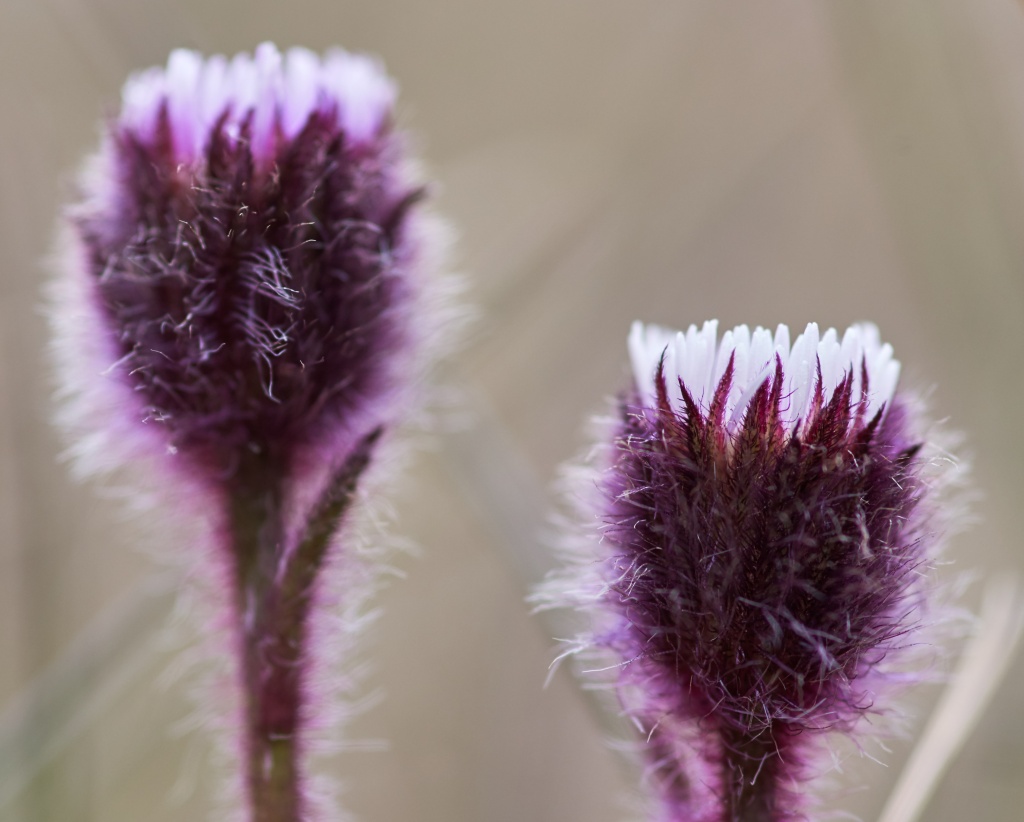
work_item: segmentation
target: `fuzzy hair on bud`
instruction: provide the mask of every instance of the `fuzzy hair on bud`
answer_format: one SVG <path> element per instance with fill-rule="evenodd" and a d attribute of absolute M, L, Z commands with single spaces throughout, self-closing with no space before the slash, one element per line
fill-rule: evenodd
<path fill-rule="evenodd" d="M 899 365 L 873 325 L 854 325 L 841 336 L 811 324 L 790 344 L 789 329 L 735 328 L 717 340 L 717 322 L 682 333 L 636 323 L 628 337 L 635 384 L 621 396 L 595 464 L 585 470 L 575 493 L 584 520 L 567 536 L 567 567 L 547 582 L 538 599 L 547 607 L 573 606 L 583 612 L 590 627 L 568 653 L 588 652 L 613 670 L 622 709 L 649 735 L 643 748 L 659 805 L 658 818 L 673 822 L 770 822 L 805 818 L 808 769 L 820 731 L 857 729 L 866 715 L 883 710 L 887 674 L 927 617 L 929 568 L 935 557 L 934 502 L 922 457 L 921 422 L 897 388 Z"/>

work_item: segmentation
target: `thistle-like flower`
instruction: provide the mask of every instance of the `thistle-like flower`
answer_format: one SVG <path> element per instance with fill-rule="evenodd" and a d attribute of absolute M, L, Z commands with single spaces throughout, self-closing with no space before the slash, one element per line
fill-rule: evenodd
<path fill-rule="evenodd" d="M 251 819 L 278 822 L 311 818 L 301 760 L 306 726 L 317 711 L 311 673 L 321 651 L 309 645 L 320 578 L 365 471 L 385 438 L 406 413 L 436 325 L 434 298 L 435 226 L 417 205 L 423 193 L 404 156 L 403 138 L 392 127 L 395 87 L 374 61 L 335 50 L 322 57 L 300 48 L 282 54 L 266 44 L 230 60 L 175 50 L 166 66 L 134 75 L 125 86 L 120 114 L 108 124 L 101 148 L 82 178 L 80 203 L 69 214 L 70 253 L 57 287 L 53 316 L 58 361 L 76 448 L 86 470 L 149 457 L 162 470 L 202 492 L 191 496 L 214 517 L 217 548 L 233 589 L 222 594 L 233 610 L 243 703 L 245 779 Z"/>
<path fill-rule="evenodd" d="M 917 420 L 897 389 L 899 365 L 872 325 L 854 325 L 841 336 L 811 324 L 791 345 L 788 330 L 738 327 L 717 340 L 717 322 L 680 333 L 635 323 L 628 341 L 636 384 L 623 395 L 601 466 L 583 510 L 600 530 L 577 529 L 568 568 L 550 581 L 540 599 L 550 605 L 576 605 L 588 615 L 590 630 L 570 652 L 589 650 L 610 661 L 621 705 L 644 731 L 648 769 L 663 820 L 694 822 L 766 822 L 804 818 L 808 758 L 819 730 L 852 730 L 875 705 L 892 654 L 911 642 L 908 636 L 923 620 L 931 535 Z"/>

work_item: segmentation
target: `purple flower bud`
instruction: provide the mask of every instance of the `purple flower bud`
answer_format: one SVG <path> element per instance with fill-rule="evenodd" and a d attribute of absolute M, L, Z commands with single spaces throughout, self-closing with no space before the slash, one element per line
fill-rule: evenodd
<path fill-rule="evenodd" d="M 413 206 L 423 193 L 404 168 L 400 138 L 390 129 L 394 85 L 370 59 L 334 50 L 322 59 L 300 48 L 283 55 L 266 43 L 252 56 L 202 58 L 194 52 L 175 51 L 166 66 L 136 75 L 125 85 L 121 115 L 111 126 L 95 167 L 83 182 L 82 202 L 72 214 L 79 244 L 79 267 L 104 329 L 112 374 L 133 393 L 136 419 L 162 428 L 168 444 L 192 460 L 229 472 L 250 452 L 285 461 L 304 446 L 322 447 L 340 428 L 359 431 L 368 416 L 376 423 L 408 366 L 401 356 L 416 331 L 413 309 L 421 232 Z"/>
<path fill-rule="evenodd" d="M 86 472 L 144 458 L 193 490 L 198 511 L 182 506 L 179 517 L 212 518 L 224 603 L 232 612 L 242 730 L 241 756 L 250 818 L 262 822 L 309 819 L 314 812 L 303 764 L 310 728 L 320 725 L 325 703 L 316 687 L 331 649 L 316 643 L 327 636 L 322 571 L 343 565 L 346 582 L 331 587 L 357 602 L 369 589 L 357 555 L 335 563 L 329 558 L 341 532 L 351 544 L 350 510 L 383 438 L 402 420 L 414 388 L 438 347 L 434 342 L 444 314 L 435 276 L 438 225 L 417 205 L 423 195 L 392 122 L 395 86 L 373 60 L 334 49 L 321 58 L 302 48 L 282 54 L 268 43 L 230 60 L 175 50 L 167 64 L 132 77 L 124 88 L 121 114 L 110 122 L 99 153 L 81 179 L 81 201 L 70 214 L 70 255 L 57 286 L 53 318 L 58 362 L 68 400 L 65 414 Z"/>
<path fill-rule="evenodd" d="M 873 325 L 854 325 L 840 338 L 832 328 L 821 336 L 813 323 L 790 345 L 788 329 L 736 328 L 717 341 L 717 322 L 680 333 L 635 323 L 628 340 L 636 386 L 624 396 L 595 493 L 584 507 L 601 522 L 600 547 L 591 536 L 580 538 L 573 565 L 545 594 L 549 602 L 576 604 L 590 615 L 592 633 L 579 644 L 611 655 L 623 708 L 649 734 L 646 751 L 665 820 L 748 822 L 801 818 L 807 760 L 819 730 L 851 730 L 875 705 L 888 655 L 904 646 L 922 618 L 925 569 L 932 555 L 922 502 L 927 493 L 910 406 L 896 393 L 899 365 Z"/>

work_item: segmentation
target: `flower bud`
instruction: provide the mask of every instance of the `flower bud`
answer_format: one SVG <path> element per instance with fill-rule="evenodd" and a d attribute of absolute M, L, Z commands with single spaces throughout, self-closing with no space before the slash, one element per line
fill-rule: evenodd
<path fill-rule="evenodd" d="M 407 172 L 400 139 L 392 129 L 393 84 L 371 59 L 334 50 L 322 58 L 296 47 L 283 55 L 266 43 L 251 56 L 202 58 L 194 52 L 175 50 L 166 66 L 135 75 L 125 86 L 121 114 L 111 122 L 100 154 L 82 183 L 81 203 L 71 212 L 78 257 L 72 272 L 92 314 L 90 333 L 103 338 L 103 367 L 130 401 L 132 419 L 160 429 L 168 446 L 191 460 L 231 473 L 248 452 L 281 462 L 305 445 L 323 446 L 341 427 L 363 434 L 391 412 L 382 410 L 404 374 L 403 351 L 415 338 L 421 232 L 415 206 L 423 191 Z"/>
<path fill-rule="evenodd" d="M 811 324 L 791 345 L 786 325 L 772 332 L 739 326 L 718 339 L 716 322 L 681 333 L 635 323 L 628 340 L 636 385 L 622 397 L 604 466 L 586 509 L 600 521 L 600 544 L 582 539 L 572 567 L 548 587 L 548 601 L 573 602 L 589 614 L 592 631 L 580 644 L 612 655 L 621 704 L 650 736 L 646 749 L 666 820 L 778 820 L 799 818 L 805 762 L 815 731 L 852 729 L 865 714 L 876 709 L 883 660 L 905 645 L 922 616 L 923 581 L 931 550 L 918 441 L 910 407 L 897 391 L 899 365 L 872 325 L 855 325 L 841 336 Z"/>

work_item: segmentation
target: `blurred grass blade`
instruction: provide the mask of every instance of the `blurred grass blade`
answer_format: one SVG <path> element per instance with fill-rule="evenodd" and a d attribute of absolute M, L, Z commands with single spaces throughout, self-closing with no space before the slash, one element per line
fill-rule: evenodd
<path fill-rule="evenodd" d="M 953 678 L 943 694 L 908 761 L 880 817 L 878 822 L 916 822 L 925 810 L 939 780 L 970 735 L 1007 671 L 1024 628 L 1024 601 L 1019 581 L 1013 576 L 990 580 L 985 590 L 981 616 L 975 633 L 965 649 Z"/>
<path fill-rule="evenodd" d="M 166 650 L 152 638 L 171 610 L 179 580 L 168 574 L 147 578 L 130 589 L 83 629 L 60 657 L 24 687 L 23 691 L 0 711 L 0 818 L 9 818 L 2 814 L 52 761 L 64 752 L 106 710 L 115 703 Z"/>

